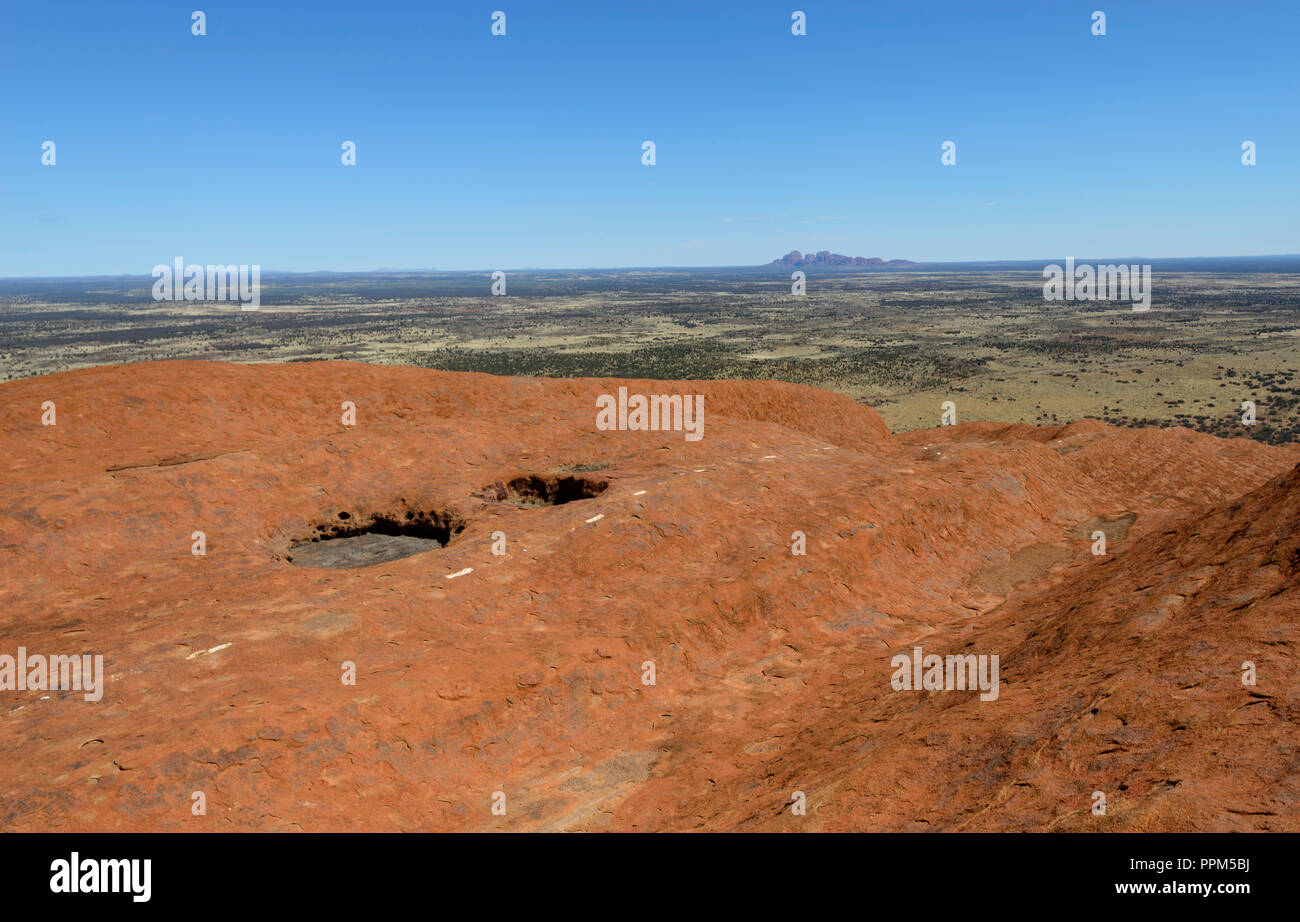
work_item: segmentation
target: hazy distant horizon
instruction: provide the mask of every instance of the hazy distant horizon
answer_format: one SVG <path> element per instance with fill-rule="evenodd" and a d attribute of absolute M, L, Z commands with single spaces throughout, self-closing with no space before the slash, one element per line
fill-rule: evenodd
<path fill-rule="evenodd" d="M 1300 272 L 1300 253 L 1253 254 L 1194 256 L 1082 256 L 1070 254 L 1036 258 L 941 260 L 918 260 L 907 257 L 881 256 L 882 259 L 910 259 L 912 266 L 816 267 L 815 272 L 862 273 L 912 271 L 923 269 L 979 270 L 983 267 L 1013 271 L 1034 271 L 1052 263 L 1060 263 L 1069 256 L 1078 264 L 1114 263 L 1119 264 L 1148 263 L 1157 264 L 1262 260 L 1296 260 L 1296 266 L 1263 268 L 1250 271 L 1271 272 Z M 261 267 L 262 277 L 331 275 L 352 276 L 367 275 L 432 274 L 465 275 L 503 271 L 508 273 L 680 271 L 781 269 L 768 262 L 736 264 L 585 266 L 504 266 L 461 268 L 419 267 L 385 267 L 358 269 L 284 269 Z M 66 281 L 108 279 L 152 279 L 150 272 L 123 272 L 58 275 L 0 275 L 0 282 L 33 281 Z M 199 260 L 184 256 L 186 264 L 208 264 L 208 260 Z M 844 253 L 837 255 L 871 257 L 877 254 Z M 800 251 L 809 254 L 819 251 Z"/>

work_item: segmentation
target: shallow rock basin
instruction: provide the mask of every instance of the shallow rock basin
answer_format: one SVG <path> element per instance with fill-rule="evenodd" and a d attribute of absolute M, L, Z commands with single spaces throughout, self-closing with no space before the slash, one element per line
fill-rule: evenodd
<path fill-rule="evenodd" d="M 327 541 L 305 542 L 291 546 L 288 560 L 299 567 L 346 569 L 364 567 L 413 556 L 429 551 L 441 549 L 443 545 L 435 539 L 409 536 L 369 533 L 350 537 L 336 538 Z"/>

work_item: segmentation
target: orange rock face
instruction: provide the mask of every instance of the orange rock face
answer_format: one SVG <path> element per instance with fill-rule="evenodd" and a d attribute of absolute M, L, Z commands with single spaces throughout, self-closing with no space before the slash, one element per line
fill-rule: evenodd
<path fill-rule="evenodd" d="M 1300 830 L 1300 631 L 1300 446 L 1273 447 L 1173 430 L 1119 430 L 1091 420 L 1055 429 L 973 423 L 891 437 L 876 413 L 832 392 L 776 383 L 516 379 L 334 362 L 272 365 L 166 362 L 99 368 L 0 384 L 0 563 L 0 687 L 0 813 L 3 830 Z M 598 428 L 597 398 L 622 388 L 643 395 L 704 395 L 704 436 Z M 15 685 L 19 647 L 29 656 L 102 655 L 99 694 Z M 996 686 L 953 688 L 953 676 L 987 677 L 997 656 Z"/>

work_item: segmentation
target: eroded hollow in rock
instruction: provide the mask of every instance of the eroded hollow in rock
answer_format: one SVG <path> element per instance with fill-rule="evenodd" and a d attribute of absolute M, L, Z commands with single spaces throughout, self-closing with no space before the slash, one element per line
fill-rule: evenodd
<path fill-rule="evenodd" d="M 335 521 L 316 525 L 314 534 L 309 538 L 294 542 L 290 546 L 287 560 L 298 566 L 317 568 L 352 568 L 368 566 L 411 556 L 444 547 L 465 528 L 465 521 L 449 513 L 409 510 L 394 514 L 375 514 L 368 517 L 357 517 L 345 510 L 337 513 Z"/>
<path fill-rule="evenodd" d="M 559 505 L 574 501 L 595 498 L 608 488 L 608 481 L 562 475 L 524 475 L 505 482 L 499 481 L 484 488 L 480 495 L 486 499 L 496 501 L 509 501 L 523 507 L 538 507 Z"/>

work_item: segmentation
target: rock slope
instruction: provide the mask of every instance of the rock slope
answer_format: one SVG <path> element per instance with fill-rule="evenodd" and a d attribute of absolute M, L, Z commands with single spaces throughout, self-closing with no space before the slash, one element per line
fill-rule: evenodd
<path fill-rule="evenodd" d="M 1300 601 L 1300 446 L 1273 447 L 1176 430 L 1120 430 L 1091 420 L 1051 429 L 976 422 L 892 437 L 874 411 L 828 391 L 777 383 L 519 379 L 333 362 L 274 365 L 166 362 L 97 368 L 0 384 L 0 466 L 0 654 L 102 654 L 102 698 L 64 690 L 0 689 L 0 830 L 1296 830 L 1300 756 L 1297 605 Z M 704 436 L 597 428 L 596 397 L 628 394 L 704 395 Z M 923 653 L 999 657 L 997 698 L 973 690 L 898 689 L 893 659 Z M 314 566 L 293 558 L 351 540 L 416 541 L 430 549 L 366 566 Z"/>

